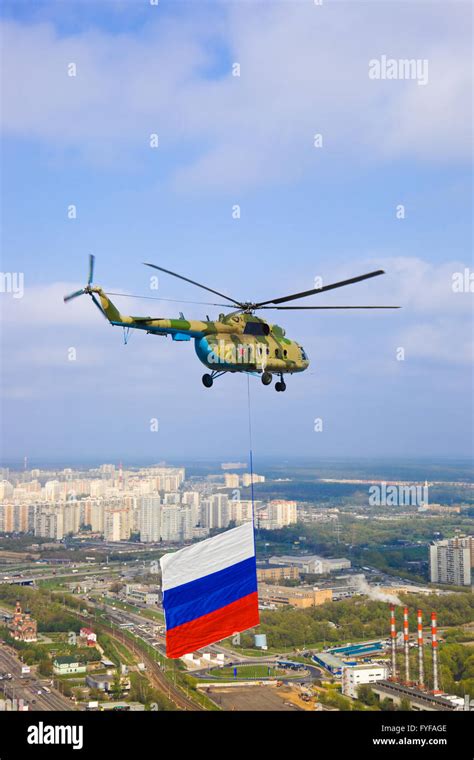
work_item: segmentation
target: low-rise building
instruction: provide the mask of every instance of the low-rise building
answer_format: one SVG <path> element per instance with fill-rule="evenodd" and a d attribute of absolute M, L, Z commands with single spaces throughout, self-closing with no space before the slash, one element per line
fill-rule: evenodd
<path fill-rule="evenodd" d="M 342 678 L 342 694 L 357 700 L 359 686 L 363 684 L 371 684 L 387 678 L 388 674 L 388 669 L 386 665 L 382 664 L 370 664 L 350 665 L 343 667 Z"/>
<path fill-rule="evenodd" d="M 149 606 L 155 606 L 159 604 L 160 600 L 160 596 L 158 587 L 147 586 L 143 586 L 139 584 L 126 584 L 125 589 L 125 595 L 128 600 Z"/>
<path fill-rule="evenodd" d="M 93 630 L 89 628 L 84 627 L 80 629 L 79 642 L 80 645 L 92 647 L 96 646 L 97 640 L 97 635 L 93 631 Z"/>
<path fill-rule="evenodd" d="M 288 605 L 300 608 L 305 608 L 317 606 L 328 601 L 332 601 L 332 591 L 329 589 L 321 589 L 309 587 L 292 587 L 273 585 L 261 583 L 259 587 L 259 601 L 266 605 L 273 604 L 279 606 Z"/>
<path fill-rule="evenodd" d="M 297 556 L 283 555 L 281 556 L 274 556 L 269 559 L 269 564 L 274 565 L 283 565 L 296 567 L 304 574 L 324 574 L 350 568 L 351 564 L 350 560 L 343 558 L 327 558 L 316 555 L 299 555 Z"/>
<path fill-rule="evenodd" d="M 76 657 L 70 656 L 57 656 L 53 661 L 53 672 L 57 675 L 67 675 L 75 673 L 86 673 L 86 665 L 78 660 Z"/>
<path fill-rule="evenodd" d="M 110 673 L 102 674 L 93 674 L 91 673 L 86 675 L 86 685 L 92 688 L 109 693 L 112 689 L 113 684 L 116 677 L 115 675 Z M 120 677 L 120 686 L 122 690 L 126 690 L 130 689 L 130 679 L 125 677 Z"/>
<path fill-rule="evenodd" d="M 300 572 L 297 567 L 281 566 L 270 566 L 266 567 L 257 567 L 257 581 L 264 581 L 293 580 L 298 580 L 300 576 Z"/>
<path fill-rule="evenodd" d="M 312 660 L 318 665 L 319 665 L 329 672 L 335 677 L 338 678 L 342 677 L 343 670 L 346 666 L 343 660 L 336 656 L 326 652 L 318 653 L 313 655 Z"/>

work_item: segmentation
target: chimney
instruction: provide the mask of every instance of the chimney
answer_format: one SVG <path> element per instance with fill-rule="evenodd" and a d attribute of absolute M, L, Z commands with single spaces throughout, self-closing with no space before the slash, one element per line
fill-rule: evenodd
<path fill-rule="evenodd" d="M 435 612 L 432 612 L 431 617 L 432 643 L 433 672 L 433 694 L 437 694 L 441 693 L 439 689 L 438 666 L 438 652 L 437 629 L 437 616 Z"/>
<path fill-rule="evenodd" d="M 410 684 L 410 674 L 409 651 L 409 635 L 408 612 L 408 607 L 404 607 L 403 618 L 403 635 L 404 647 L 405 669 L 405 681 L 407 685 Z"/>
<path fill-rule="evenodd" d="M 423 635 L 422 614 L 422 610 L 419 609 L 417 612 L 417 633 L 418 655 L 418 668 L 419 672 L 418 685 L 420 689 L 424 689 L 424 671 L 423 648 Z"/>
<path fill-rule="evenodd" d="M 390 606 L 390 611 L 391 615 L 390 620 L 391 650 L 391 676 L 390 680 L 396 681 L 397 677 L 396 664 L 396 630 L 395 611 L 395 607 L 392 603 Z"/>

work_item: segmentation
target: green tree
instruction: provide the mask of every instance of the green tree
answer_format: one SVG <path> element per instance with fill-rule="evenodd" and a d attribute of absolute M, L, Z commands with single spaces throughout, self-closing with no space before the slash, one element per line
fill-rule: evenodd
<path fill-rule="evenodd" d="M 377 698 L 369 684 L 362 684 L 358 687 L 357 694 L 359 700 L 365 704 L 370 706 L 374 706 L 378 702 Z"/>
<path fill-rule="evenodd" d="M 45 658 L 45 659 L 40 660 L 38 667 L 38 671 L 41 675 L 46 676 L 51 676 L 53 673 L 53 666 L 51 660 Z"/>

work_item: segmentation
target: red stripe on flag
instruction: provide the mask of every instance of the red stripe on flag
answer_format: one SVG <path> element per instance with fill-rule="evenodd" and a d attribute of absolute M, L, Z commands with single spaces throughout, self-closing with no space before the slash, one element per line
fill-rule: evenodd
<path fill-rule="evenodd" d="M 258 593 L 254 592 L 238 600 L 215 611 L 173 628 L 166 633 L 166 653 L 168 658 L 178 658 L 185 654 L 193 652 L 205 646 L 221 640 L 233 634 L 253 627 L 259 624 L 258 601 Z"/>

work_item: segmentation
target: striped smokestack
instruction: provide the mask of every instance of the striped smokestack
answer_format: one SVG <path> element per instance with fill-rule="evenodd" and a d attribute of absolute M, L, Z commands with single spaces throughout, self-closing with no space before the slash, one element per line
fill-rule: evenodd
<path fill-rule="evenodd" d="M 403 635 L 404 647 L 405 669 L 405 681 L 408 685 L 410 682 L 410 675 L 409 652 L 409 635 L 408 612 L 408 607 L 404 607 L 403 618 Z"/>
<path fill-rule="evenodd" d="M 390 606 L 390 611 L 391 615 L 390 620 L 391 650 L 391 680 L 395 682 L 397 677 L 396 664 L 396 630 L 395 611 L 395 607 L 392 603 Z"/>
<path fill-rule="evenodd" d="M 422 610 L 419 609 L 417 612 L 417 633 L 418 655 L 418 668 L 419 674 L 418 681 L 418 685 L 420 689 L 424 689 L 424 671 L 423 648 L 423 635 L 422 614 Z"/>
<path fill-rule="evenodd" d="M 438 668 L 438 652 L 437 629 L 437 616 L 435 612 L 432 612 L 431 617 L 432 645 L 433 671 L 433 693 L 440 693 L 439 687 Z"/>

